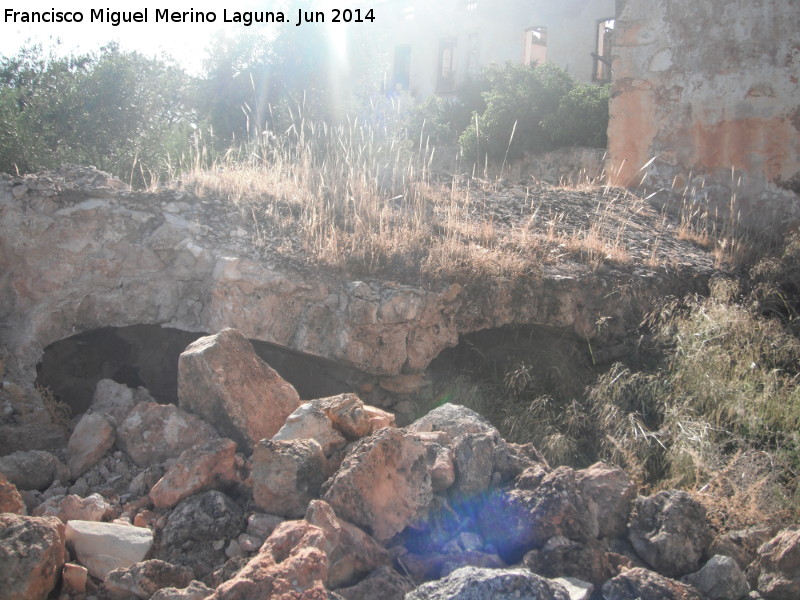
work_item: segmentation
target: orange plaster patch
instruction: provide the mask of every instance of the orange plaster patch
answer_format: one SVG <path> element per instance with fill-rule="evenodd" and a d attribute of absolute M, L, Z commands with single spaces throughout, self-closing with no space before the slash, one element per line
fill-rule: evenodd
<path fill-rule="evenodd" d="M 785 118 L 763 119 L 749 118 L 721 122 L 714 124 L 694 123 L 686 133 L 687 139 L 681 141 L 679 133 L 670 141 L 677 146 L 684 145 L 691 150 L 688 166 L 712 169 L 734 169 L 752 173 L 762 173 L 770 182 L 787 173 L 793 173 L 800 170 L 800 145 L 795 136 L 790 135 L 790 125 Z"/>
<path fill-rule="evenodd" d="M 630 90 L 614 98 L 610 107 L 611 116 L 608 134 L 609 140 L 609 153 L 612 165 L 611 184 L 625 186 L 635 183 L 640 167 L 652 158 L 651 154 L 656 132 L 656 124 L 653 95 L 650 91 Z"/>

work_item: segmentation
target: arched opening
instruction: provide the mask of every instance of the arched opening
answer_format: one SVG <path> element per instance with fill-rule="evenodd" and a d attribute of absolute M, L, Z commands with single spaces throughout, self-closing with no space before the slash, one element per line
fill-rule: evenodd
<path fill-rule="evenodd" d="M 91 404 L 97 381 L 107 378 L 135 388 L 143 385 L 159 403 L 177 403 L 177 373 L 179 356 L 189 344 L 206 334 L 150 325 L 134 325 L 125 327 L 106 327 L 79 334 L 48 345 L 37 367 L 37 385 L 51 389 L 56 398 L 69 406 L 74 416 L 85 412 Z M 355 390 L 365 375 L 330 361 L 257 340 L 251 340 L 256 353 L 296 388 L 302 399 L 318 398 Z"/>

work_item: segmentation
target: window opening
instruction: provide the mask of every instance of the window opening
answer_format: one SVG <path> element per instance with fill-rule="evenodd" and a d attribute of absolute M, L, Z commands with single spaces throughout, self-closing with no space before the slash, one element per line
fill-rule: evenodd
<path fill-rule="evenodd" d="M 527 65 L 536 64 L 542 64 L 546 61 L 547 39 L 547 28 L 543 26 L 526 29 L 525 34 L 523 60 L 523 64 Z"/>
<path fill-rule="evenodd" d="M 468 36 L 467 43 L 468 41 L 467 62 L 467 74 L 471 79 L 475 79 L 480 75 L 479 52 L 479 33 L 473 33 Z"/>
<path fill-rule="evenodd" d="M 392 84 L 395 90 L 410 90 L 410 69 L 411 49 L 411 45 L 400 45 L 395 48 L 394 64 L 394 68 Z"/>
<path fill-rule="evenodd" d="M 611 53 L 612 39 L 615 22 L 615 19 L 610 18 L 598 21 L 597 28 L 597 36 L 596 51 L 592 53 L 594 61 L 593 79 L 596 81 L 606 82 L 611 80 Z"/>
<path fill-rule="evenodd" d="M 442 93 L 446 93 L 453 92 L 455 88 L 455 40 L 451 39 L 444 39 L 440 41 L 439 60 L 439 66 L 437 82 L 437 92 Z"/>

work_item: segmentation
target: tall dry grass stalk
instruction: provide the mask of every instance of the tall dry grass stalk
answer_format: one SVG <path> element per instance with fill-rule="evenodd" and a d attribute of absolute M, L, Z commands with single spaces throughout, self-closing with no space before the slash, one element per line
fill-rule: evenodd
<path fill-rule="evenodd" d="M 217 149 L 212 133 L 197 133 L 190 155 L 183 158 L 173 169 L 185 186 L 191 187 L 197 194 L 227 198 L 251 225 L 255 245 L 267 245 L 279 240 L 293 258 L 340 270 L 355 276 L 389 276 L 416 283 L 445 280 L 527 276 L 541 272 L 542 265 L 558 263 L 568 256 L 596 270 L 606 264 L 631 265 L 643 255 L 641 249 L 631 250 L 649 236 L 645 257 L 637 262 L 654 269 L 671 263 L 660 240 L 671 236 L 690 241 L 714 252 L 720 265 L 738 261 L 745 245 L 741 235 L 735 195 L 726 216 L 709 211 L 699 199 L 701 191 L 686 187 L 677 219 L 655 212 L 644 189 L 631 191 L 605 186 L 604 174 L 561 183 L 561 191 L 593 196 L 594 209 L 544 202 L 528 189 L 520 214 L 499 218 L 507 185 L 500 177 L 494 180 L 461 173 L 457 160 L 454 172 L 444 175 L 432 172 L 436 151 L 422 133 L 413 143 L 405 138 L 398 107 L 381 121 L 348 119 L 336 127 L 303 118 L 301 107 L 289 115 L 291 124 L 283 133 L 268 132 L 223 151 Z M 534 181 L 537 191 L 547 187 Z M 511 130 L 509 145 L 517 131 Z"/>
<path fill-rule="evenodd" d="M 612 232 L 611 215 L 597 209 L 597 227 L 559 227 L 560 217 L 552 215 L 550 231 L 541 221 L 536 204 L 532 197 L 527 222 L 501 223 L 487 207 L 486 197 L 498 191 L 498 184 L 466 175 L 436 176 L 431 169 L 435 150 L 422 138 L 413 152 L 400 132 L 351 119 L 336 127 L 306 120 L 296 113 L 292 125 L 280 135 L 268 133 L 222 152 L 216 151 L 213 136 L 197 133 L 191 154 L 173 168 L 183 184 L 202 196 L 222 197 L 232 202 L 252 225 L 256 245 L 281 237 L 304 253 L 308 261 L 358 274 L 403 273 L 424 281 L 443 279 L 526 275 L 537 272 L 544 260 L 552 260 L 553 247 L 570 242 L 568 251 L 587 256 L 590 263 L 599 264 L 608 259 L 625 261 L 624 227 Z"/>

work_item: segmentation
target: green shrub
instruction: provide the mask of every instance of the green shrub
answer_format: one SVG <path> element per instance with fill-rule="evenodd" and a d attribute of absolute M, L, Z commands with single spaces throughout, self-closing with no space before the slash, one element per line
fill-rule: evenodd
<path fill-rule="evenodd" d="M 487 81 L 483 77 L 475 80 L 470 80 L 460 87 L 453 98 L 445 98 L 437 96 L 430 97 L 423 103 L 414 107 L 411 111 L 408 118 L 407 133 L 409 139 L 416 145 L 450 146 L 458 142 L 460 134 L 470 125 L 474 112 L 482 113 L 486 107 L 484 97 L 487 87 Z"/>
<path fill-rule="evenodd" d="M 486 104 L 485 111 L 475 113 L 469 125 L 460 136 L 459 142 L 465 158 L 481 163 L 488 159 L 494 161 L 519 158 L 523 153 L 548 151 L 561 146 L 576 145 L 604 146 L 606 141 L 605 132 L 608 121 L 608 89 L 585 84 L 576 84 L 566 72 L 552 65 L 527 66 L 508 63 L 503 66 L 491 65 L 485 72 L 488 90 L 482 94 Z"/>
<path fill-rule="evenodd" d="M 131 52 L 122 52 L 116 45 L 108 45 L 95 54 L 63 57 L 47 56 L 37 46 L 26 48 L 13 57 L 0 59 L 0 117 L 5 125 L 0 136 L 0 171 L 28 171 L 55 167 L 64 163 L 91 164 L 127 180 L 133 176 L 164 171 L 167 157 L 182 152 L 189 138 L 189 126 L 194 114 L 187 105 L 188 77 L 178 67 Z"/>
<path fill-rule="evenodd" d="M 609 118 L 608 108 L 610 93 L 610 86 L 599 86 L 582 83 L 578 83 L 566 95 L 562 97 L 555 113 L 544 120 L 543 126 L 554 144 L 560 146 L 607 147 L 607 130 Z"/>

